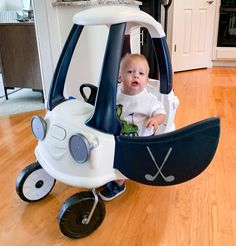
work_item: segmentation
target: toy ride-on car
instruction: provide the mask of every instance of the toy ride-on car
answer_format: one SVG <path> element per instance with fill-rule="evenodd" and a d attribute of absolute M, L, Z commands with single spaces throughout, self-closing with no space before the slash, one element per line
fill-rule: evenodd
<path fill-rule="evenodd" d="M 45 117 L 33 116 L 31 123 L 32 131 L 38 142 L 35 152 L 37 161 L 23 169 L 16 180 L 16 190 L 21 199 L 28 202 L 36 202 L 49 194 L 55 184 L 56 179 L 68 185 L 85 188 L 92 190 L 78 193 L 67 199 L 59 210 L 58 219 L 61 232 L 65 235 L 72 238 L 79 238 L 89 235 L 102 223 L 105 215 L 105 207 L 103 202 L 96 193 L 96 188 L 100 187 L 110 181 L 127 178 L 148 185 L 159 186 L 173 185 L 190 180 L 202 172 L 210 163 L 215 153 L 218 144 L 220 132 L 220 120 L 216 118 L 209 118 L 175 131 L 174 117 L 179 102 L 172 89 L 172 71 L 168 48 L 163 30 L 160 24 L 148 14 L 139 10 L 126 6 L 102 6 L 88 9 L 80 12 L 73 17 L 73 25 L 59 59 L 51 85 Z M 147 28 L 152 39 L 154 51 L 158 61 L 159 79 L 150 80 L 148 89 L 163 102 L 167 115 L 165 123 L 159 131 L 159 135 L 145 137 L 129 136 L 120 136 L 121 126 L 116 114 L 116 95 L 119 67 L 124 48 L 124 42 L 133 30 L 140 27 Z M 85 100 L 66 98 L 63 93 L 68 70 L 74 50 L 83 28 L 88 25 L 107 25 L 109 31 L 100 79 L 97 86 L 83 83 L 80 89 Z M 89 87 L 91 91 L 90 95 L 86 96 L 84 87 Z"/>

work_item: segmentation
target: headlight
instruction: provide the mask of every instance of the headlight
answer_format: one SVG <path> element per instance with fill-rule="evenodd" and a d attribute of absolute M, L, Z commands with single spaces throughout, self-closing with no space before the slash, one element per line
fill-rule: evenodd
<path fill-rule="evenodd" d="M 75 161 L 79 163 L 83 163 L 86 162 L 90 154 L 92 148 L 88 140 L 84 135 L 80 134 L 72 135 L 69 141 L 69 149 L 72 156 Z"/>
<path fill-rule="evenodd" d="M 34 135 L 36 139 L 41 141 L 45 138 L 47 129 L 47 126 L 46 122 L 42 117 L 38 116 L 34 116 L 31 121 L 31 127 L 33 134 Z"/>

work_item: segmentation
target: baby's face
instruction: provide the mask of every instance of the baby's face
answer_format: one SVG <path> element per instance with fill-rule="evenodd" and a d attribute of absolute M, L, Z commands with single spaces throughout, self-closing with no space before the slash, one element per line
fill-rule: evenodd
<path fill-rule="evenodd" d="M 138 58 L 129 59 L 122 70 L 119 79 L 121 83 L 121 89 L 124 94 L 131 95 L 135 95 L 140 93 L 145 87 L 147 83 L 148 79 L 148 68 L 146 64 L 142 59 Z"/>

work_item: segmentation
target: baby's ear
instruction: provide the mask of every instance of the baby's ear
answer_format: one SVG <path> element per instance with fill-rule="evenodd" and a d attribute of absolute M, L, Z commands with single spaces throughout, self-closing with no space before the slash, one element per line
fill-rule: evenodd
<path fill-rule="evenodd" d="M 121 83 L 122 82 L 121 79 L 121 74 L 119 74 L 118 78 L 118 82 Z"/>

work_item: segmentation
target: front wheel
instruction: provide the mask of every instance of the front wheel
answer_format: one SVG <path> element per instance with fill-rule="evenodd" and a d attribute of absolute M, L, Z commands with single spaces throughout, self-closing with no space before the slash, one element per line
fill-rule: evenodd
<path fill-rule="evenodd" d="M 16 191 L 20 198 L 25 201 L 28 202 L 35 202 L 40 200 L 47 196 L 51 191 L 55 184 L 56 180 L 48 174 L 46 172 L 41 166 L 38 162 L 36 162 L 31 164 L 22 170 L 18 176 L 16 182 Z"/>
<path fill-rule="evenodd" d="M 86 222 L 93 207 L 95 200 L 94 194 L 91 192 L 81 192 L 72 196 L 64 202 L 59 212 L 58 216 L 58 220 L 60 227 L 62 233 L 67 236 L 71 238 L 81 238 L 87 236 L 97 229 L 100 225 L 104 219 L 105 215 L 105 206 L 102 200 L 99 198 L 94 211 L 91 218 L 87 224 Z"/>

